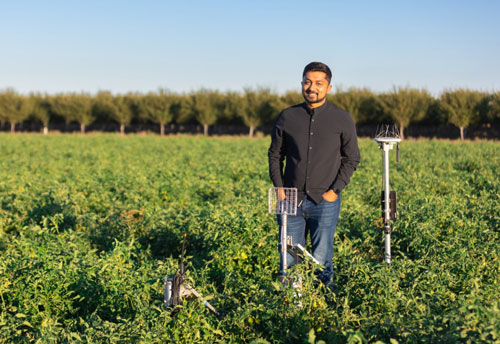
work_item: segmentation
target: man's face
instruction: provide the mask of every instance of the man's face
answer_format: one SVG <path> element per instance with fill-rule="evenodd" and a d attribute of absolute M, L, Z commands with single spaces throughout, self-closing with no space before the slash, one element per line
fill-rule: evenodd
<path fill-rule="evenodd" d="M 331 90 L 332 87 L 326 78 L 326 73 L 319 71 L 308 71 L 304 76 L 302 82 L 302 92 L 303 96 L 307 103 L 312 105 L 317 104 L 321 105 L 325 101 L 327 93 Z"/>

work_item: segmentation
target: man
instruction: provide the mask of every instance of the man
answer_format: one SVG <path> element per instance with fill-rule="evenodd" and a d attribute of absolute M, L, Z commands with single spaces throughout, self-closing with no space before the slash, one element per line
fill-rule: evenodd
<path fill-rule="evenodd" d="M 326 286 L 331 286 L 333 273 L 332 263 L 334 234 L 340 211 L 341 199 L 341 192 L 348 183 L 360 160 L 360 154 L 357 142 L 356 128 L 350 114 L 326 101 L 326 97 L 331 88 L 331 72 L 328 66 L 319 62 L 313 62 L 304 67 L 302 83 L 302 92 L 305 102 L 288 108 L 282 111 L 276 121 L 272 131 L 272 140 L 268 153 L 270 177 L 275 187 L 294 187 L 298 189 L 298 207 L 296 216 L 288 216 L 287 235 L 291 237 L 293 244 L 305 245 L 307 232 L 311 233 L 312 255 L 324 266 L 323 270 L 317 272 L 318 277 Z M 292 256 L 288 254 L 287 260 L 291 266 L 295 263 Z M 285 196 L 282 191 L 278 195 L 282 200 Z M 284 161 L 286 164 L 283 172 Z"/>

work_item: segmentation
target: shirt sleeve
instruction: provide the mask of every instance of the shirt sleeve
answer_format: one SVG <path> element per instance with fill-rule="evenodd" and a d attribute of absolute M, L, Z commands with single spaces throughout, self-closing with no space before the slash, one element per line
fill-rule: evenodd
<path fill-rule="evenodd" d="M 350 181 L 350 179 L 360 161 L 360 152 L 358 146 L 356 128 L 354 122 L 348 113 L 346 120 L 346 126 L 341 135 L 341 165 L 338 174 L 330 188 L 336 192 L 340 192 Z"/>
<path fill-rule="evenodd" d="M 283 120 L 282 112 L 280 114 L 275 123 L 271 132 L 271 144 L 268 150 L 268 154 L 269 170 L 270 177 L 275 187 L 283 187 L 283 169 L 285 156 L 284 151 Z"/>

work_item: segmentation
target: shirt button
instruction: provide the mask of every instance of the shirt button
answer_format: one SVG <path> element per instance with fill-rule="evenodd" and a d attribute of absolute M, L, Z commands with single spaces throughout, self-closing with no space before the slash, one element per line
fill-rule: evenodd
<path fill-rule="evenodd" d="M 310 149 L 312 149 L 311 145 L 309 148 Z"/>
<path fill-rule="evenodd" d="M 310 134 L 311 135 L 313 135 L 312 131 Z"/>

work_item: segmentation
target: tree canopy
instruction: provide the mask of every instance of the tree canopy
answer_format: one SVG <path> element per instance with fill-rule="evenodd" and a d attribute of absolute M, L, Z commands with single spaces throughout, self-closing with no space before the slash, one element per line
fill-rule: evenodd
<path fill-rule="evenodd" d="M 482 101 L 487 95 L 481 92 L 462 89 L 458 89 L 453 91 L 446 91 L 441 95 L 440 100 L 443 108 L 447 115 L 448 122 L 456 126 L 460 129 L 460 136 L 462 141 L 464 138 L 464 129 L 470 125 L 474 121 L 478 119 L 480 115 L 480 111 L 479 107 Z"/>

